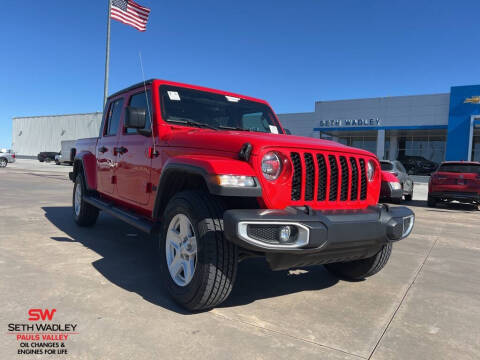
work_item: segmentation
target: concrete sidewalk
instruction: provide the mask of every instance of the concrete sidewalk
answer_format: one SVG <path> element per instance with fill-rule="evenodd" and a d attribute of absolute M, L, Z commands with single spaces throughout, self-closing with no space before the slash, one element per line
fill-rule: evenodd
<path fill-rule="evenodd" d="M 230 298 L 220 307 L 208 312 L 188 314 L 173 303 L 162 288 L 155 270 L 156 259 L 145 237 L 132 227 L 103 214 L 94 228 L 78 228 L 71 218 L 72 183 L 60 174 L 56 176 L 7 167 L 0 172 L 0 272 L 2 276 L 0 283 L 0 325 L 4 333 L 0 337 L 0 359 L 16 359 L 17 339 L 7 333 L 7 323 L 27 322 L 29 308 L 57 308 L 55 322 L 78 323 L 78 333 L 67 341 L 69 359 L 271 359 L 475 359 L 480 355 L 480 212 L 468 206 L 455 205 L 434 209 L 426 208 L 423 199 L 409 202 L 416 215 L 417 222 L 412 237 L 395 244 L 390 262 L 383 271 L 366 281 L 350 282 L 340 280 L 326 272 L 322 266 L 275 272 L 270 271 L 263 260 L 244 261 L 240 265 L 236 283 Z"/>

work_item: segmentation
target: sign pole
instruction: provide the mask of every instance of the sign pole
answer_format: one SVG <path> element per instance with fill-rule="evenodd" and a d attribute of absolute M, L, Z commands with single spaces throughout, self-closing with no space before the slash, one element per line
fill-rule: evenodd
<path fill-rule="evenodd" d="M 111 0 L 108 0 L 109 4 L 108 3 L 107 25 L 107 29 L 106 50 L 105 71 L 104 87 L 104 91 L 103 108 L 105 108 L 106 103 L 108 95 L 108 91 L 109 71 L 110 47 L 110 25 L 111 21 L 110 17 L 111 13 Z"/>

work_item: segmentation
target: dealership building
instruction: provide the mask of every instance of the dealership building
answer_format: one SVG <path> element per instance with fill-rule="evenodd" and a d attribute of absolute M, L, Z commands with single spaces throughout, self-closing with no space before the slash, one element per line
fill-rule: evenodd
<path fill-rule="evenodd" d="M 368 150 L 374 153 L 381 159 L 397 160 L 407 159 L 438 163 L 445 160 L 471 160 L 480 161 L 480 85 L 473 86 L 453 86 L 449 93 L 425 95 L 401 96 L 315 102 L 315 112 L 284 114 L 279 115 L 282 124 L 294 134 L 332 140 L 348 145 Z"/>
<path fill-rule="evenodd" d="M 299 135 L 332 140 L 351 146 L 365 149 L 374 153 L 381 159 L 420 162 L 418 169 L 429 164 L 428 169 L 444 160 L 471 160 L 480 161 L 480 85 L 472 86 L 453 86 L 448 93 L 425 95 L 383 97 L 375 98 L 329 101 L 317 101 L 313 112 L 286 114 L 278 114 L 282 124 L 294 134 Z M 102 113 L 93 113 L 47 116 L 19 117 L 13 118 L 12 135 L 12 149 L 20 156 L 35 156 L 42 151 L 60 151 L 61 140 L 74 140 L 79 138 L 98 136 Z"/>

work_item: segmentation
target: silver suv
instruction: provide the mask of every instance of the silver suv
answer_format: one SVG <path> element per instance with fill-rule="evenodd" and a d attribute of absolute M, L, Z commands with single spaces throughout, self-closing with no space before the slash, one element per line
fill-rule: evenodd
<path fill-rule="evenodd" d="M 6 167 L 8 163 L 12 163 L 15 162 L 15 154 L 12 150 L 2 149 L 0 151 L 0 168 L 2 167 Z"/>

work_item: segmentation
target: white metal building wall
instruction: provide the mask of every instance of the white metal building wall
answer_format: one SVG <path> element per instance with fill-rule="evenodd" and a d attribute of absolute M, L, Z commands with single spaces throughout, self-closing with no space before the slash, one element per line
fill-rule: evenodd
<path fill-rule="evenodd" d="M 60 151 L 61 141 L 66 140 L 75 140 L 80 138 L 93 137 L 99 136 L 98 135 L 103 113 L 98 112 L 94 113 L 61 115 L 24 117 L 17 117 L 12 119 L 12 148 L 19 156 L 35 156 L 42 151 L 49 151 L 56 152 Z"/>

